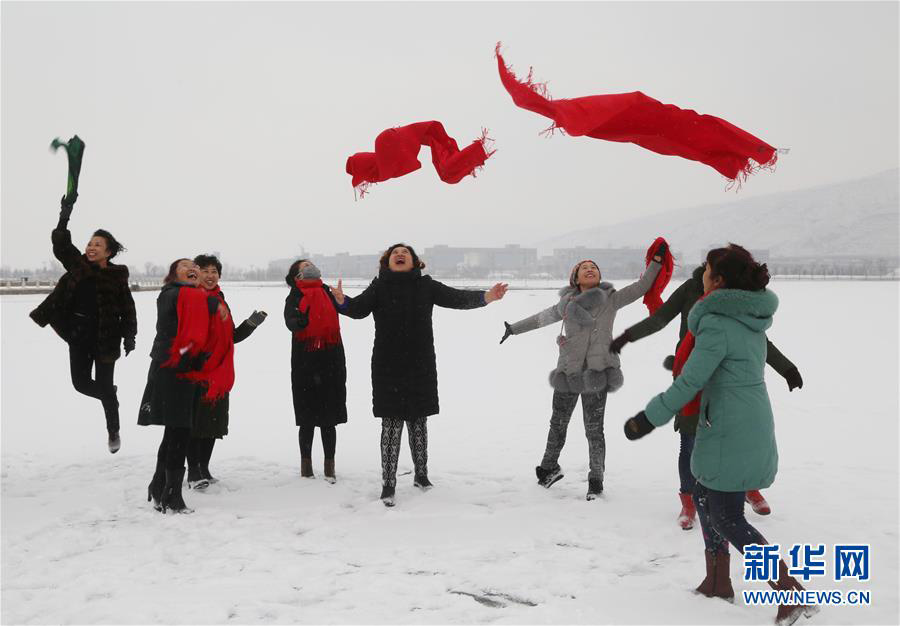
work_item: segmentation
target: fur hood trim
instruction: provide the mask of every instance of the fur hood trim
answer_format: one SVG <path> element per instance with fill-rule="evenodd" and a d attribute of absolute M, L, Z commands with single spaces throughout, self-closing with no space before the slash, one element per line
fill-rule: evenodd
<path fill-rule="evenodd" d="M 733 318 L 755 331 L 760 332 L 764 331 L 771 326 L 773 316 L 778 307 L 778 298 L 771 290 L 765 289 L 754 291 L 735 289 L 717 289 L 695 304 L 688 317 L 688 329 L 696 335 L 701 321 L 705 315 L 712 314 Z"/>

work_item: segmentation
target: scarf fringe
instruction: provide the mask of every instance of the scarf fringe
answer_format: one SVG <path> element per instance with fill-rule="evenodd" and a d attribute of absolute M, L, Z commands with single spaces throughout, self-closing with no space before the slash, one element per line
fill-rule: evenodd
<path fill-rule="evenodd" d="M 342 343 L 341 340 L 340 331 L 333 333 L 328 333 L 324 336 L 316 337 L 304 337 L 302 332 L 295 332 L 294 337 L 303 347 L 306 352 L 312 352 L 330 348 Z"/>
<path fill-rule="evenodd" d="M 759 163 L 752 160 L 748 160 L 746 165 L 742 168 L 734 179 L 725 179 L 730 181 L 726 186 L 725 191 L 730 191 L 734 189 L 736 194 L 740 190 L 743 184 L 747 181 L 749 177 L 762 171 L 776 172 L 779 154 L 788 154 L 791 149 L 776 149 L 771 159 L 764 163 Z"/>
<path fill-rule="evenodd" d="M 549 81 L 535 82 L 533 75 L 533 66 L 529 66 L 529 71 L 524 81 L 518 78 L 513 70 L 511 65 L 505 61 L 500 53 L 502 42 L 498 41 L 495 47 L 495 58 L 502 61 L 506 72 L 517 82 L 522 86 L 526 87 L 545 100 L 552 101 L 553 99 L 549 91 L 548 85 Z"/>

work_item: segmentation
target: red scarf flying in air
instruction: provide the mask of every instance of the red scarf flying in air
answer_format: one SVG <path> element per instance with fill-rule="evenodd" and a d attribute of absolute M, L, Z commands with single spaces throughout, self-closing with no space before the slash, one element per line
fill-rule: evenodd
<path fill-rule="evenodd" d="M 323 288 L 321 279 L 307 280 L 296 279 L 295 284 L 302 293 L 298 306 L 299 311 L 308 315 L 308 324 L 303 330 L 294 332 L 294 338 L 303 344 L 307 351 L 315 351 L 327 348 L 341 343 L 340 327 L 337 312 L 330 298 Z"/>
<path fill-rule="evenodd" d="M 375 152 L 358 152 L 347 158 L 346 172 L 352 176 L 352 185 L 364 194 L 369 184 L 380 182 L 408 174 L 419 169 L 421 164 L 417 157 L 422 145 L 430 147 L 434 166 L 440 179 L 453 185 L 469 174 L 474 175 L 475 169 L 483 165 L 493 152 L 486 152 L 485 143 L 489 140 L 484 130 L 481 138 L 460 150 L 455 140 L 447 134 L 442 124 L 437 121 L 427 121 L 384 130 L 375 138 Z"/>
<path fill-rule="evenodd" d="M 232 389 L 235 380 L 234 361 L 234 323 L 228 307 L 220 288 L 216 286 L 215 290 L 203 291 L 208 296 L 215 296 L 219 301 L 218 310 L 209 317 L 209 328 L 207 339 L 201 351 L 211 355 L 205 362 L 201 370 L 189 372 L 182 376 L 186 379 L 206 385 L 206 392 L 203 397 L 204 401 L 211 402 L 216 402 Z"/>
<path fill-rule="evenodd" d="M 667 250 L 661 264 L 662 266 L 653 284 L 643 298 L 643 302 L 647 307 L 651 316 L 663 303 L 661 296 L 669 282 L 673 273 L 674 259 L 667 245 Z M 646 264 L 650 263 L 658 246 L 662 243 L 668 243 L 662 237 L 658 237 L 649 248 L 646 254 L 645 260 Z"/>
<path fill-rule="evenodd" d="M 559 129 L 572 136 L 586 136 L 609 141 L 630 142 L 657 153 L 682 157 L 709 165 L 733 182 L 739 182 L 760 168 L 770 168 L 776 163 L 777 151 L 773 146 L 720 118 L 662 103 L 638 91 L 628 93 L 597 95 L 567 99 L 551 99 L 544 83 L 534 83 L 530 72 L 525 81 L 519 81 L 504 61 L 497 43 L 496 54 L 501 81 L 517 106 L 552 119 L 553 123 L 550 130 Z"/>

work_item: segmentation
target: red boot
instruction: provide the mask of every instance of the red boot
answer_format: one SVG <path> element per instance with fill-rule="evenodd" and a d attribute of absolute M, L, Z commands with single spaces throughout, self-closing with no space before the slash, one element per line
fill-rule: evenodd
<path fill-rule="evenodd" d="M 745 501 L 750 504 L 754 512 L 760 515 L 767 515 L 771 513 L 770 506 L 762 495 L 759 490 L 753 490 L 745 492 Z"/>
<path fill-rule="evenodd" d="M 696 511 L 694 505 L 691 494 L 679 493 L 680 501 L 681 499 L 682 508 L 677 520 L 680 527 L 684 530 L 689 530 L 693 528 L 696 515 Z"/>

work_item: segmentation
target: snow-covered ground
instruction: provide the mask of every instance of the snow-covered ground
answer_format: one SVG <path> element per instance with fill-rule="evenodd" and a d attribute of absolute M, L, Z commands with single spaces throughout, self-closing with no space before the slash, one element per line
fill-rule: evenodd
<path fill-rule="evenodd" d="M 667 426 L 636 443 L 625 440 L 620 426 L 670 381 L 660 362 L 676 342 L 677 324 L 623 351 L 625 387 L 609 399 L 606 421 L 608 455 L 604 498 L 586 503 L 587 452 L 578 407 L 561 461 L 567 476 L 548 491 L 535 485 L 534 468 L 543 450 L 552 394 L 545 377 L 555 362 L 555 326 L 499 344 L 503 320 L 515 321 L 554 302 L 553 291 L 518 290 L 485 309 L 467 312 L 435 310 L 435 323 L 442 412 L 429 420 L 431 492 L 418 493 L 409 474 L 398 477 L 398 506 L 388 510 L 380 503 L 379 422 L 371 416 L 370 371 L 372 321 L 341 320 L 348 357 L 349 422 L 338 429 L 337 485 L 321 480 L 321 449 L 315 441 L 316 480 L 301 479 L 289 384 L 290 336 L 281 319 L 285 287 L 222 284 L 238 320 L 261 307 L 271 318 L 236 351 L 237 380 L 231 403 L 231 434 L 217 445 L 211 469 L 222 481 L 204 494 L 184 492 L 194 516 L 160 516 L 145 500 L 161 429 L 135 425 L 154 326 L 156 293 L 136 293 L 139 321 L 138 351 L 117 363 L 124 446 L 115 457 L 107 452 L 101 407 L 71 390 L 65 345 L 48 329 L 38 329 L 26 314 L 43 296 L 2 297 L 2 623 L 567 623 L 770 624 L 775 608 L 733 605 L 689 593 L 703 576 L 703 548 L 699 528 L 685 533 L 677 525 L 677 435 Z M 773 370 L 766 372 L 776 416 L 781 463 L 776 483 L 765 493 L 774 510 L 768 518 L 747 514 L 770 541 L 784 543 L 871 543 L 872 573 L 869 583 L 812 580 L 810 589 L 871 589 L 871 607 L 824 608 L 812 624 L 897 624 L 898 619 L 898 287 L 897 283 L 823 282 L 773 282 L 782 304 L 769 337 L 801 368 L 805 388 L 791 393 Z M 638 302 L 619 314 L 618 330 L 647 314 Z M 742 581 L 739 558 L 731 564 L 735 590 L 766 587 Z M 412 469 L 405 441 L 400 473 Z"/>

